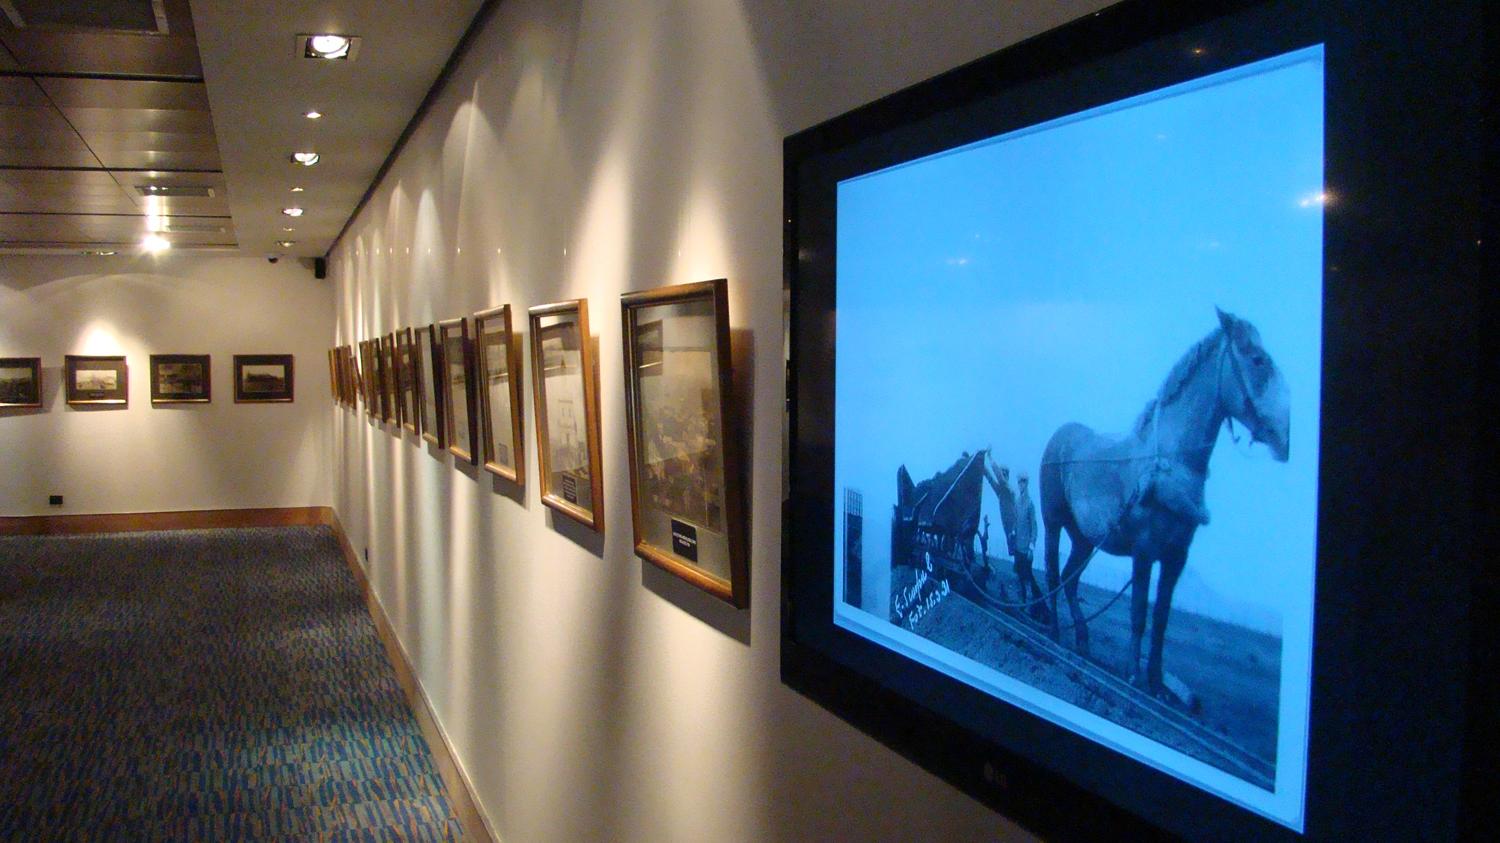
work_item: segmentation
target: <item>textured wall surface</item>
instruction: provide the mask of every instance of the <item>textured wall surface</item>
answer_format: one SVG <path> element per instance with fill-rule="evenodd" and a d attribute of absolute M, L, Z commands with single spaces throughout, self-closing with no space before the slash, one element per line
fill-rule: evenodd
<path fill-rule="evenodd" d="M 605 527 L 598 535 L 552 514 L 539 500 L 530 360 L 525 401 L 527 485 L 520 490 L 360 413 L 335 413 L 335 504 L 357 550 L 367 547 L 371 579 L 490 818 L 506 841 L 573 840 L 986 839 L 1024 837 L 1024 832 L 781 685 L 778 662 L 782 416 L 781 141 L 784 136 L 1103 5 L 1099 2 L 947 3 L 781 0 L 777 2 L 571 2 L 510 0 L 499 7 L 394 166 L 331 257 L 340 344 L 508 303 L 514 310 L 586 296 L 599 354 Z M 726 276 L 749 456 L 751 609 L 737 612 L 632 555 L 619 308 L 622 292 Z"/>

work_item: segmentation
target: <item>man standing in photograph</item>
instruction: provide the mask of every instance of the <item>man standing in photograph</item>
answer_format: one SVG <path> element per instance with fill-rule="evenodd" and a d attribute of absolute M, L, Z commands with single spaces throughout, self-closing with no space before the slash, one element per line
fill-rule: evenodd
<path fill-rule="evenodd" d="M 1016 499 L 1016 520 L 1013 539 L 1014 568 L 1022 601 L 1033 600 L 1038 601 L 1030 607 L 1030 614 L 1036 617 L 1041 609 L 1041 591 L 1033 575 L 1033 552 L 1037 531 L 1036 514 L 1029 492 L 1029 478 L 1027 473 L 1023 472 L 1018 475 Z"/>

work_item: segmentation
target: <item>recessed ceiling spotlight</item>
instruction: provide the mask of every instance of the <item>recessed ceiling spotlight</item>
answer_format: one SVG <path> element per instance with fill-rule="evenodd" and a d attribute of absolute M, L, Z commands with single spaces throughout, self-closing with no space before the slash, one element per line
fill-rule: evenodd
<path fill-rule="evenodd" d="M 318 153 L 310 151 L 296 152 L 291 155 L 290 160 L 295 163 L 305 166 L 311 166 L 315 165 L 319 162 L 320 158 Z"/>
<path fill-rule="evenodd" d="M 117 254 L 116 250 L 84 250 L 81 254 L 85 256 L 112 256 Z"/>
<path fill-rule="evenodd" d="M 304 115 L 307 119 L 314 120 L 320 119 L 323 115 L 322 113 L 316 110 L 309 110 Z"/>
<path fill-rule="evenodd" d="M 357 56 L 360 40 L 359 36 L 349 36 L 333 34 L 304 34 L 297 37 L 297 51 L 300 56 L 311 59 L 352 60 Z"/>
<path fill-rule="evenodd" d="M 295 186 L 290 189 L 291 192 L 304 192 L 304 188 L 300 186 Z"/>
<path fill-rule="evenodd" d="M 303 208 L 297 207 L 282 208 L 282 213 L 288 216 L 295 217 L 300 217 L 304 212 Z"/>
<path fill-rule="evenodd" d="M 280 229 L 284 232 L 292 232 L 295 230 L 294 227 L 287 226 Z"/>
<path fill-rule="evenodd" d="M 290 248 L 295 245 L 295 241 L 285 240 L 276 241 L 278 246 L 282 248 Z"/>
<path fill-rule="evenodd" d="M 145 251 L 155 254 L 168 250 L 171 246 L 170 242 L 159 234 L 151 233 L 142 238 L 141 245 Z"/>

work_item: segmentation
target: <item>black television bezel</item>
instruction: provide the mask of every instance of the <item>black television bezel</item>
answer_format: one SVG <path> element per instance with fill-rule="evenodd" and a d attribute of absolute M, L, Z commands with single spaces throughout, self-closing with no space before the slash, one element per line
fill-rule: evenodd
<path fill-rule="evenodd" d="M 1478 468 L 1493 448 L 1480 427 L 1494 365 L 1481 350 L 1483 317 L 1494 310 L 1494 292 L 1483 283 L 1485 137 L 1481 5 L 1473 0 L 1436 4 L 1298 0 L 1187 2 L 1129 0 L 790 136 L 784 142 L 784 274 L 789 293 L 788 496 L 783 513 L 781 672 L 783 682 L 920 765 L 1036 832 L 1063 837 L 1223 837 L 1291 840 L 1374 839 L 1402 830 L 1444 840 L 1475 829 L 1483 803 L 1482 771 L 1495 765 L 1477 739 L 1494 733 L 1494 669 L 1495 571 L 1482 558 L 1493 489 Z M 1325 172 L 1331 200 L 1325 214 L 1323 370 L 1313 677 L 1303 835 L 910 661 L 907 669 L 932 683 L 921 700 L 857 669 L 819 646 L 832 627 L 833 185 L 845 178 L 1316 43 L 1325 44 Z M 979 703 L 983 715 L 963 722 L 942 712 Z"/>

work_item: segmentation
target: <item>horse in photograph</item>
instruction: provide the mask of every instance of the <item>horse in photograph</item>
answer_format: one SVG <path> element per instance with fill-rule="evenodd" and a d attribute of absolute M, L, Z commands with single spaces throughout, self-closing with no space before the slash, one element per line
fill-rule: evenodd
<path fill-rule="evenodd" d="M 1172 368 L 1155 398 L 1149 401 L 1128 435 L 1119 439 L 1104 436 L 1079 423 L 1063 424 L 1048 441 L 1040 469 L 1040 503 L 1044 529 L 1046 576 L 1051 605 L 1052 637 L 1060 638 L 1056 594 L 1061 587 L 1072 616 L 1078 652 L 1088 653 L 1088 630 L 1078 602 L 1078 578 L 1096 550 L 1133 559 L 1130 651 L 1131 681 L 1156 695 L 1163 695 L 1162 648 L 1173 594 L 1197 528 L 1210 521 L 1203 497 L 1209 461 L 1223 424 L 1238 421 L 1282 463 L 1289 458 L 1289 392 L 1281 372 L 1263 347 L 1258 331 L 1250 322 L 1219 310 L 1219 327 L 1189 349 Z M 1140 662 L 1152 566 L 1161 561 L 1147 668 L 1143 677 Z M 1065 568 L 1058 573 L 1059 537 L 1066 530 L 1072 546 Z"/>

